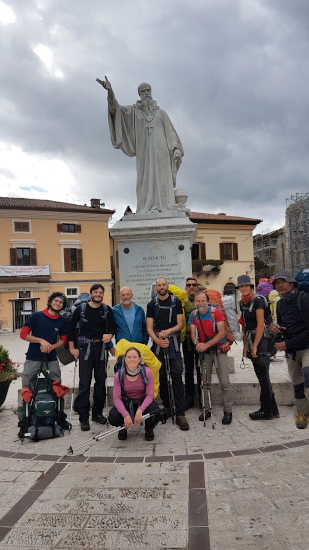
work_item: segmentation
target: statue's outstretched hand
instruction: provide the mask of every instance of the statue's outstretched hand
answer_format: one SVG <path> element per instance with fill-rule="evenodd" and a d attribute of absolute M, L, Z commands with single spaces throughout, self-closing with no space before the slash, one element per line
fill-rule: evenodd
<path fill-rule="evenodd" d="M 106 90 L 110 90 L 112 89 L 111 84 L 105 75 L 105 81 L 103 81 L 97 78 L 96 81 L 102 85 Z"/>

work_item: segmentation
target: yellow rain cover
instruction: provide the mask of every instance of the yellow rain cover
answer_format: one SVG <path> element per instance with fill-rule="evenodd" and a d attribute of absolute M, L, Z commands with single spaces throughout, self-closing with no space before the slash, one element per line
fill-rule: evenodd
<path fill-rule="evenodd" d="M 156 398 L 158 394 L 159 390 L 159 372 L 161 365 L 161 363 L 153 353 L 147 345 L 127 341 L 126 339 L 121 339 L 116 346 L 116 357 L 118 357 L 125 354 L 127 350 L 131 347 L 135 347 L 140 351 L 144 359 L 145 365 L 151 369 L 153 374 L 154 380 L 154 398 Z"/>
<path fill-rule="evenodd" d="M 182 330 L 181 331 L 181 342 L 183 342 L 185 338 L 186 332 L 186 322 L 184 310 L 184 305 L 187 298 L 187 296 L 186 292 L 179 287 L 175 285 L 169 284 L 168 288 L 172 293 L 174 295 L 178 298 L 179 298 L 182 304 L 183 312 L 184 326 Z"/>

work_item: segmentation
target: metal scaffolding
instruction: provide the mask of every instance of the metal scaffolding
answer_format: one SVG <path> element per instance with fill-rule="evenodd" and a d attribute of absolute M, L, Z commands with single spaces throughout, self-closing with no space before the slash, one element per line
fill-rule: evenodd
<path fill-rule="evenodd" d="M 294 274 L 298 271 L 304 269 L 309 268 L 309 193 L 297 193 L 286 199 L 287 206 L 286 211 L 286 225 L 287 247 L 287 251 L 289 259 L 289 269 Z"/>

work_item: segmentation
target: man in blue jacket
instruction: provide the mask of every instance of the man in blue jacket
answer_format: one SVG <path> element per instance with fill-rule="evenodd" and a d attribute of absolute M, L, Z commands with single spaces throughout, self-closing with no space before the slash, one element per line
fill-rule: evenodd
<path fill-rule="evenodd" d="M 132 289 L 129 287 L 122 287 L 120 290 L 120 304 L 114 306 L 113 311 L 116 331 L 115 335 L 116 343 L 121 339 L 125 339 L 131 342 L 143 344 L 147 345 L 149 338 L 146 328 L 145 314 L 143 308 L 132 301 L 133 297 Z"/>

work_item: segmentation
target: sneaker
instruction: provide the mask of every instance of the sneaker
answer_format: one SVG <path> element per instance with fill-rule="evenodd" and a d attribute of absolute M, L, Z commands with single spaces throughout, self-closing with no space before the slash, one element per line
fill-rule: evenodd
<path fill-rule="evenodd" d="M 307 427 L 308 423 L 308 418 L 306 414 L 304 413 L 297 413 L 295 419 L 295 424 L 298 429 L 304 429 Z"/>
<path fill-rule="evenodd" d="M 145 431 L 145 440 L 148 441 L 152 441 L 154 439 L 154 435 L 153 428 L 146 428 Z"/>
<path fill-rule="evenodd" d="M 224 414 L 222 420 L 222 424 L 226 425 L 231 424 L 232 420 L 232 412 L 228 412 L 224 411 Z"/>
<path fill-rule="evenodd" d="M 252 413 L 249 413 L 249 417 L 253 420 L 269 420 L 273 418 L 273 414 L 271 413 L 268 414 L 261 410 L 259 410 Z"/>
<path fill-rule="evenodd" d="M 179 426 L 180 430 L 185 431 L 189 430 L 190 428 L 185 416 L 183 415 L 184 416 L 178 415 L 180 416 L 176 416 L 176 424 Z"/>
<path fill-rule="evenodd" d="M 119 440 L 123 441 L 127 439 L 127 429 L 124 428 L 122 429 L 118 432 L 118 440 Z"/>
<path fill-rule="evenodd" d="M 82 431 L 89 431 L 90 429 L 90 427 L 89 420 L 87 419 L 83 420 L 80 420 L 81 430 Z"/>
<path fill-rule="evenodd" d="M 103 425 L 107 423 L 107 418 L 105 417 L 100 413 L 92 413 L 92 421 Z"/>
<path fill-rule="evenodd" d="M 211 417 L 211 415 L 210 411 L 206 410 L 205 411 L 205 420 L 206 420 Z M 199 416 L 199 421 L 204 421 L 204 416 L 203 411 Z"/>

